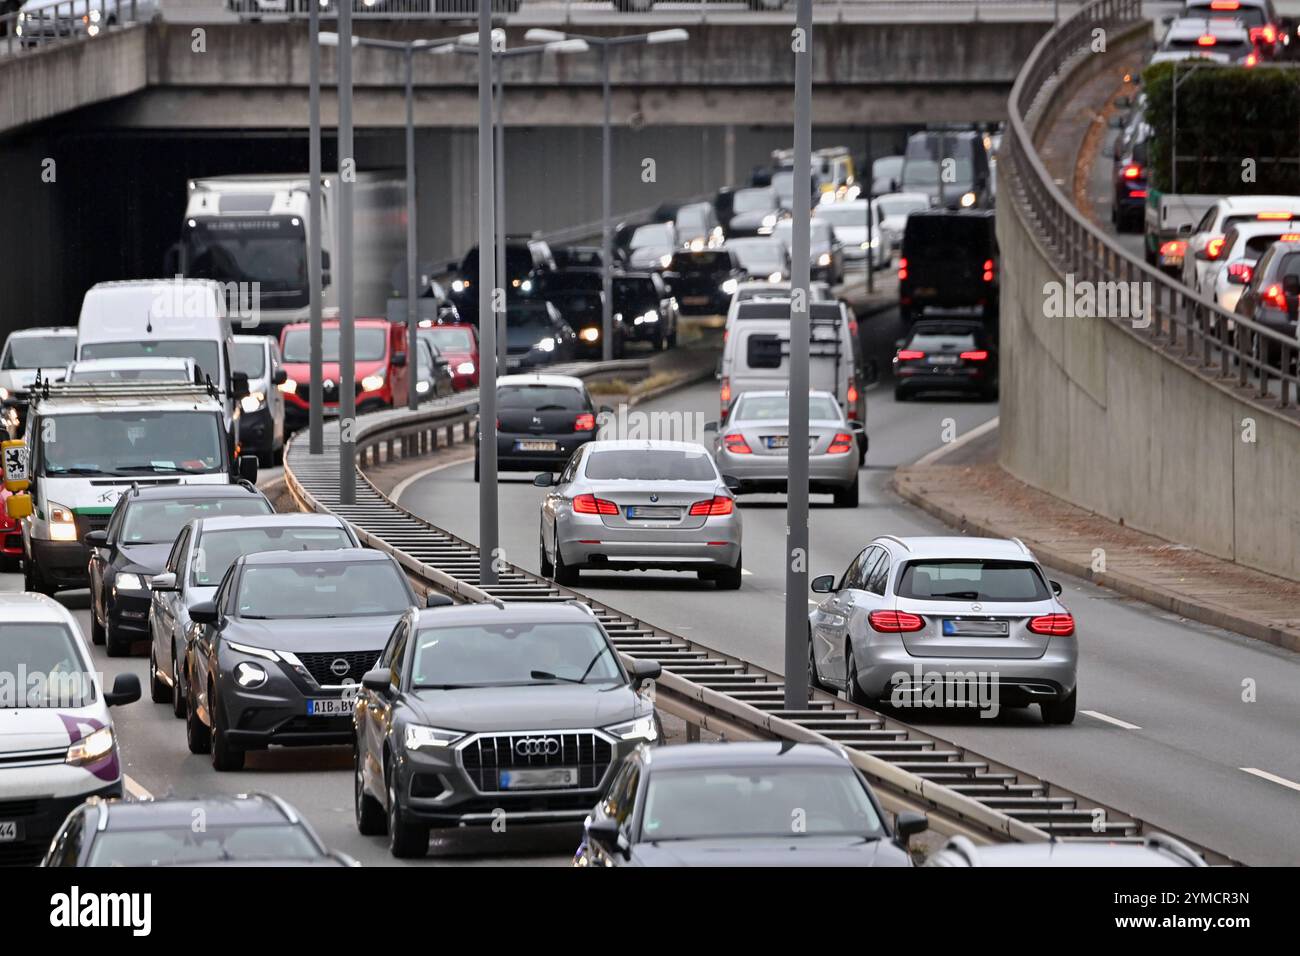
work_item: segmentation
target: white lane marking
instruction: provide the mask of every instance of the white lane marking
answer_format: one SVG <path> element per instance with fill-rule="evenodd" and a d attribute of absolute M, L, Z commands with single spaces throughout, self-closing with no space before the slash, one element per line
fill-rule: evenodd
<path fill-rule="evenodd" d="M 913 464 L 917 466 L 933 464 L 944 456 L 987 433 L 999 425 L 999 416 L 995 417 L 966 432 L 955 440 L 931 451 L 917 460 Z"/>
<path fill-rule="evenodd" d="M 1090 710 L 1083 710 L 1082 713 L 1095 719 L 1129 730 L 1141 730 L 1139 726 L 1099 712 Z"/>
<path fill-rule="evenodd" d="M 1260 769 L 1244 767 L 1241 770 L 1245 772 L 1296 791 L 1300 791 L 1300 783 L 1295 782 Z"/>
<path fill-rule="evenodd" d="M 400 499 L 409 486 L 433 473 L 458 465 L 465 464 L 473 460 L 472 455 L 466 458 L 440 463 L 412 474 L 397 484 L 389 495 L 391 500 L 400 504 Z"/>
<path fill-rule="evenodd" d="M 152 793 L 128 775 L 124 775 L 124 787 L 129 794 L 137 800 L 148 800 L 152 799 Z"/>
<path fill-rule="evenodd" d="M 744 568 L 741 569 L 742 576 L 753 576 L 754 572 Z"/>

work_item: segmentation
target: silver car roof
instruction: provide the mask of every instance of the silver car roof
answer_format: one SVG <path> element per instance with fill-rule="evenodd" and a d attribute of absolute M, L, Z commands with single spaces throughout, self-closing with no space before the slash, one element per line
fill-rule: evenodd
<path fill-rule="evenodd" d="M 883 535 L 873 539 L 873 543 L 888 547 L 895 552 L 904 552 L 909 559 L 923 559 L 946 558 L 950 559 L 977 558 L 1000 560 L 1036 560 L 1027 547 L 1018 539 L 958 536 L 901 536 Z"/>

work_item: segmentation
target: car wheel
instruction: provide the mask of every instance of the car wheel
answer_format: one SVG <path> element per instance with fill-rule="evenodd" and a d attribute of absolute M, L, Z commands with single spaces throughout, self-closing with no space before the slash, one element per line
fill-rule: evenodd
<path fill-rule="evenodd" d="M 546 577 L 554 577 L 554 567 L 545 550 L 543 529 L 539 527 L 539 563 L 541 576 Z"/>
<path fill-rule="evenodd" d="M 1067 697 L 1053 702 L 1040 704 L 1044 724 L 1052 724 L 1067 725 L 1073 723 L 1076 715 L 1077 691 L 1077 686 Z"/>
<path fill-rule="evenodd" d="M 243 770 L 245 760 L 245 751 L 232 746 L 228 737 L 228 730 L 218 697 L 214 688 L 209 687 L 209 708 L 212 715 L 211 750 L 211 760 L 213 768 L 220 772 Z"/>
<path fill-rule="evenodd" d="M 738 553 L 736 562 L 733 566 L 723 569 L 715 575 L 715 581 L 719 590 L 740 590 L 742 579 L 742 555 Z"/>
<path fill-rule="evenodd" d="M 858 677 L 857 669 L 851 643 L 847 643 L 845 649 L 845 654 L 848 670 L 848 677 L 846 691 L 846 697 L 852 703 L 870 709 L 876 707 L 876 702 L 862 690 Z"/>
<path fill-rule="evenodd" d="M 909 401 L 909 394 L 900 387 L 896 387 L 894 391 L 894 396 L 895 402 L 899 403 Z"/>
<path fill-rule="evenodd" d="M 111 620 L 106 613 L 106 620 L 104 628 L 105 639 L 104 641 L 106 652 L 109 657 L 120 657 L 129 655 L 131 645 L 129 638 L 123 638 L 114 627 Z"/>
<path fill-rule="evenodd" d="M 56 589 L 48 585 L 39 571 L 35 566 L 34 562 L 24 559 L 23 563 L 24 571 L 24 590 L 49 596 L 53 596 Z M 102 639 L 95 643 L 102 643 Z M 94 617 L 92 612 L 92 623 Z"/>
<path fill-rule="evenodd" d="M 382 806 L 376 798 L 365 792 L 363 781 L 362 765 L 358 743 L 354 741 L 354 809 L 357 828 L 362 835 L 371 836 L 383 835 L 387 830 L 387 819 Z"/>
<path fill-rule="evenodd" d="M 837 489 L 834 493 L 834 505 L 837 507 L 858 508 L 859 504 L 859 483 L 855 474 L 853 482 L 849 485 L 841 489 Z"/>
<path fill-rule="evenodd" d="M 149 669 L 151 700 L 156 703 L 168 703 L 171 699 L 171 688 L 160 680 L 156 660 L 156 653 L 151 642 Z"/>
<path fill-rule="evenodd" d="M 480 482 L 480 463 L 478 455 L 476 453 L 473 464 L 473 480 L 476 484 Z"/>
<path fill-rule="evenodd" d="M 173 647 L 172 665 L 173 677 L 172 697 L 173 713 L 176 718 L 184 718 L 186 714 L 186 696 L 184 689 L 181 672 L 183 659 L 177 652 L 177 648 Z"/>
<path fill-rule="evenodd" d="M 201 720 L 197 713 L 197 705 L 196 696 L 192 693 L 186 695 L 186 731 L 187 745 L 190 752 L 194 754 L 205 754 L 209 752 L 211 745 L 211 731 Z"/>
<path fill-rule="evenodd" d="M 808 640 L 808 675 L 809 687 L 825 691 L 830 691 L 830 689 L 820 678 L 817 668 L 815 656 L 815 647 L 810 629 Z"/>
<path fill-rule="evenodd" d="M 105 630 L 99 620 L 92 603 L 91 612 L 91 630 L 92 642 L 96 645 L 103 645 L 106 639 Z"/>
<path fill-rule="evenodd" d="M 675 348 L 677 345 L 677 327 L 675 321 L 669 336 L 668 345 L 669 348 Z"/>
<path fill-rule="evenodd" d="M 407 821 L 401 808 L 397 793 L 391 766 L 386 769 L 386 784 L 388 800 L 387 824 L 390 854 L 396 858 L 419 858 L 427 855 L 429 840 L 429 827 Z"/>
<path fill-rule="evenodd" d="M 554 561 L 553 565 L 554 575 L 553 579 L 558 584 L 566 586 L 576 586 L 579 582 L 579 570 L 571 567 L 564 562 L 557 538 L 554 542 Z"/>

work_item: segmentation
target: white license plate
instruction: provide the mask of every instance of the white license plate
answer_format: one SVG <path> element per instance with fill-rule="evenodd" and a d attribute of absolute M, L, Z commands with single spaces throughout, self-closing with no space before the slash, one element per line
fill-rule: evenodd
<path fill-rule="evenodd" d="M 1005 621 L 978 621 L 945 619 L 942 623 L 942 633 L 946 636 L 966 636 L 1005 637 L 1009 635 L 1009 624 Z"/>
<path fill-rule="evenodd" d="M 531 769 L 503 770 L 498 773 L 501 789 L 540 789 L 572 787 L 578 784 L 578 773 L 576 768 L 535 768 Z"/>
<path fill-rule="evenodd" d="M 557 442 L 552 440 L 516 440 L 515 447 L 515 451 L 540 451 L 553 452 L 557 450 Z"/>
<path fill-rule="evenodd" d="M 665 506 L 627 506 L 626 511 L 628 519 L 676 519 L 680 517 L 680 511 L 677 507 Z"/>
<path fill-rule="evenodd" d="M 788 436 L 769 436 L 767 439 L 767 447 L 770 449 L 783 449 L 788 448 L 789 443 Z"/>
<path fill-rule="evenodd" d="M 0 843 L 15 842 L 22 838 L 22 827 L 20 821 L 8 820 L 0 820 Z"/>
<path fill-rule="evenodd" d="M 955 365 L 958 361 L 958 356 L 942 355 L 937 355 L 928 357 L 929 364 L 936 365 Z"/>
<path fill-rule="evenodd" d="M 339 698 L 311 699 L 307 700 L 307 715 L 312 716 L 350 716 L 354 712 L 357 697 L 356 690 L 344 690 L 343 696 Z"/>

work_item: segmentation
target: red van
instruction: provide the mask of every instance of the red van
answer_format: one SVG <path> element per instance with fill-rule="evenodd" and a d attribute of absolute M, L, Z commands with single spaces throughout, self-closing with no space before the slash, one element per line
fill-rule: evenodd
<path fill-rule="evenodd" d="M 355 400 L 358 414 L 407 403 L 408 356 L 406 326 L 379 318 L 357 318 L 355 322 Z M 283 363 L 288 379 L 278 387 L 285 393 L 285 422 L 287 430 L 304 427 L 308 421 L 310 394 L 310 323 L 293 323 L 282 329 L 280 343 Z M 323 401 L 326 416 L 337 414 L 339 399 L 339 324 L 337 318 L 331 317 L 322 321 L 322 348 Z"/>

